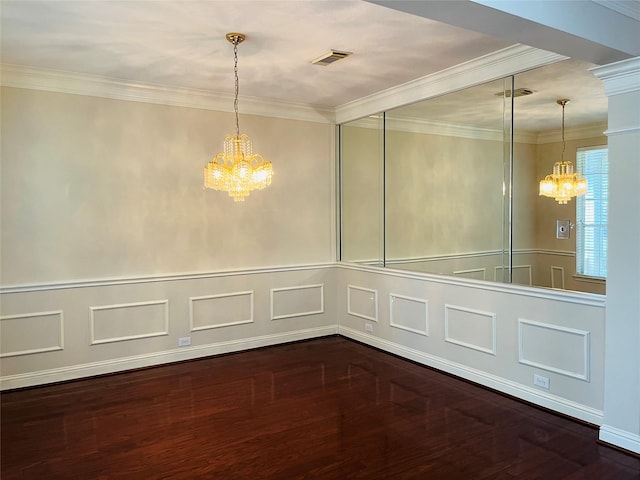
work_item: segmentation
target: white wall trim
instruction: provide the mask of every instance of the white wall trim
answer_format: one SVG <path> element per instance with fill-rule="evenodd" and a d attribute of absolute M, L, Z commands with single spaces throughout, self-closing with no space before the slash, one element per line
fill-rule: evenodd
<path fill-rule="evenodd" d="M 7 376 L 0 377 L 0 390 L 7 390 L 101 375 L 134 369 L 235 352 L 284 343 L 332 335 L 337 334 L 337 324 L 321 327 L 292 331 L 288 332 L 213 343 L 199 346 L 183 347 L 177 349 L 103 361 Z"/>
<path fill-rule="evenodd" d="M 599 432 L 599 440 L 606 443 L 616 446 L 637 454 L 640 454 L 640 435 L 637 435 L 618 428 L 607 425 L 601 425 Z"/>
<path fill-rule="evenodd" d="M 452 272 L 454 276 L 463 276 L 463 277 L 467 274 L 481 272 L 482 274 L 482 280 L 486 280 L 486 268 L 475 268 L 473 269 L 455 270 Z M 470 277 L 466 277 L 464 278 L 468 278 Z"/>
<path fill-rule="evenodd" d="M 226 112 L 233 112 L 233 96 L 212 91 L 126 81 L 119 79 L 93 75 L 8 64 L 0 64 L 1 76 L 1 86 L 113 99 Z M 253 97 L 240 97 L 241 113 L 246 114 L 323 123 L 335 123 L 335 114 L 333 109 L 290 102 L 275 101 Z"/>
<path fill-rule="evenodd" d="M 190 332 L 195 332 L 199 331 L 245 324 L 254 323 L 254 290 L 249 291 L 241 291 L 221 294 L 201 296 L 193 297 L 189 297 L 189 324 Z M 204 300 L 224 298 L 239 296 L 244 296 L 249 294 L 250 298 L 250 315 L 249 319 L 219 324 L 212 324 L 203 326 L 195 327 L 194 317 L 193 313 L 194 307 L 194 302 Z"/>
<path fill-rule="evenodd" d="M 564 289 L 565 287 L 565 278 L 564 267 L 558 266 L 550 266 L 551 280 L 551 287 L 554 288 L 559 288 Z M 556 270 L 560 271 L 561 279 L 561 286 L 556 286 L 555 283 L 554 270 Z"/>
<path fill-rule="evenodd" d="M 114 304 L 99 306 L 89 306 L 90 316 L 90 345 L 97 345 L 139 339 L 150 338 L 160 336 L 165 336 L 169 334 L 169 319 L 168 298 L 163 300 L 139 302 L 120 304 Z M 127 308 L 132 308 L 146 306 L 153 306 L 156 305 L 164 305 L 164 330 L 135 335 L 97 339 L 95 337 L 95 312 L 100 311 Z"/>
<path fill-rule="evenodd" d="M 339 334 L 402 357 L 451 374 L 535 404 L 596 425 L 601 425 L 603 420 L 603 411 L 545 392 L 526 386 L 480 370 L 420 351 L 371 335 L 347 327 L 341 326 L 337 329 Z"/>
<path fill-rule="evenodd" d="M 444 312 L 445 342 L 451 343 L 460 346 L 485 353 L 496 356 L 497 336 L 496 321 L 497 315 L 493 312 L 487 312 L 475 309 L 448 304 L 444 304 Z M 492 346 L 490 349 L 453 338 L 449 333 L 449 311 L 454 310 L 462 312 L 469 313 L 481 316 L 488 317 L 491 321 L 491 330 Z"/>
<path fill-rule="evenodd" d="M 532 266 L 530 265 L 512 265 L 512 270 L 521 269 L 527 269 L 528 271 L 528 285 L 530 286 L 533 284 L 532 279 Z M 500 270 L 504 270 L 505 267 L 501 266 L 496 266 L 495 269 L 494 275 L 494 279 L 496 282 L 499 277 L 498 271 Z"/>
<path fill-rule="evenodd" d="M 387 276 L 428 281 L 435 283 L 468 287 L 472 286 L 477 290 L 482 290 L 499 292 L 525 296 L 531 298 L 540 298 L 576 304 L 605 308 L 606 296 L 590 293 L 565 290 L 557 290 L 513 284 L 499 283 L 491 281 L 485 281 L 417 272 L 402 270 L 397 270 L 387 267 L 381 267 L 348 263 L 344 262 L 337 265 L 338 268 L 374 273 Z"/>
<path fill-rule="evenodd" d="M 192 272 L 143 276 L 112 277 L 101 279 L 83 279 L 60 282 L 49 282 L 2 286 L 0 290 L 0 294 L 19 293 L 65 289 L 97 287 L 162 282 L 227 277 L 231 276 L 250 275 L 323 269 L 334 267 L 337 263 L 323 263 L 319 264 L 295 265 L 279 267 L 259 267 L 246 269 L 228 270 L 221 270 L 213 272 Z"/>
<path fill-rule="evenodd" d="M 590 332 L 552 324 L 518 318 L 518 362 L 522 364 L 545 370 L 565 376 L 589 382 L 590 378 Z M 529 360 L 524 356 L 524 348 L 523 325 L 528 325 L 546 329 L 570 334 L 582 337 L 583 341 L 582 357 L 584 370 L 583 374 L 562 369 L 549 365 Z"/>
<path fill-rule="evenodd" d="M 604 82 L 605 92 L 608 97 L 628 93 L 640 91 L 640 57 L 633 58 L 590 69 L 593 74 Z"/>
<path fill-rule="evenodd" d="M 390 326 L 407 331 L 425 336 L 429 336 L 429 321 L 428 300 L 424 299 L 402 295 L 390 292 L 389 295 L 389 310 Z M 424 324 L 425 326 L 424 330 L 416 329 L 394 322 L 394 311 L 393 307 L 395 298 L 397 298 L 411 301 L 424 304 L 425 308 L 425 313 Z"/>
<path fill-rule="evenodd" d="M 62 310 L 54 310 L 56 311 L 35 312 L 23 314 L 0 316 L 0 322 L 4 320 L 26 319 L 35 317 L 52 316 L 57 315 L 59 318 L 59 335 L 57 341 L 58 345 L 53 345 L 49 347 L 40 348 L 25 350 L 4 352 L 0 352 L 0 358 L 5 358 L 17 356 L 36 354 L 64 350 L 64 315 Z"/>
<path fill-rule="evenodd" d="M 343 123 L 436 96 L 512 75 L 523 71 L 557 62 L 569 58 L 558 54 L 522 45 L 515 45 L 471 60 L 447 69 L 339 106 L 336 109 L 336 123 Z"/>
<path fill-rule="evenodd" d="M 305 285 L 270 289 L 270 305 L 271 321 L 276 320 L 295 317 L 310 315 L 320 314 L 324 313 L 324 284 L 314 284 L 312 285 Z M 320 288 L 320 308 L 316 310 L 303 311 L 279 315 L 275 315 L 274 308 L 275 301 L 274 296 L 275 292 L 300 290 L 311 289 L 316 289 Z"/>
<path fill-rule="evenodd" d="M 608 137 L 616 136 L 618 135 L 635 134 L 640 133 L 640 126 L 636 126 L 638 127 L 633 127 L 617 129 L 609 129 L 604 132 L 604 134 Z"/>
<path fill-rule="evenodd" d="M 378 322 L 378 294 L 377 290 L 353 285 L 347 285 L 347 312 L 348 314 L 376 322 Z M 351 290 L 355 290 L 372 293 L 372 297 L 371 299 L 374 303 L 374 317 L 359 312 L 355 312 L 351 307 Z"/>
<path fill-rule="evenodd" d="M 606 130 L 608 125 L 607 121 L 582 126 L 578 126 L 565 129 L 565 139 L 568 141 L 599 137 L 606 135 Z M 536 141 L 531 143 L 541 144 L 554 143 L 558 143 L 562 141 L 562 135 L 561 130 L 552 130 L 540 132 L 537 135 Z"/>

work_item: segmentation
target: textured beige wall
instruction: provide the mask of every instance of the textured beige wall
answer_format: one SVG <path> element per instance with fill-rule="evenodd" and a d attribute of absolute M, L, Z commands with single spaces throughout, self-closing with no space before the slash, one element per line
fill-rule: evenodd
<path fill-rule="evenodd" d="M 240 115 L 241 130 L 252 138 L 255 149 L 273 162 L 275 174 L 271 188 L 250 195 L 244 203 L 236 203 L 224 193 L 202 189 L 202 168 L 222 147 L 224 135 L 235 128 L 233 114 L 211 111 L 12 88 L 2 88 L 1 207 L 1 280 L 3 285 L 109 277 L 205 271 L 332 261 L 332 230 L 333 126 L 325 124 Z"/>
<path fill-rule="evenodd" d="M 341 135 L 342 143 L 342 163 L 341 170 L 342 186 L 341 190 L 342 202 L 342 261 L 382 261 L 382 204 L 383 131 L 380 129 L 343 126 Z"/>
<path fill-rule="evenodd" d="M 536 145 L 520 143 L 514 143 L 514 183 L 512 191 L 513 197 L 513 249 L 531 249 L 536 248 L 536 211 L 538 204 L 538 190 Z"/>
<path fill-rule="evenodd" d="M 395 131 L 389 131 L 386 139 L 387 205 L 387 254 L 389 258 L 402 258 L 500 249 L 502 245 L 502 211 L 503 147 L 501 142 Z"/>

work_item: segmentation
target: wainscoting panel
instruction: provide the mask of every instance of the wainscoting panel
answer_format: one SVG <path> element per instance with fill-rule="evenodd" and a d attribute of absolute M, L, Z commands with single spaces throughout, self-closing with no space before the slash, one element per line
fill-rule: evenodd
<path fill-rule="evenodd" d="M 62 311 L 50 311 L 4 316 L 0 317 L 0 358 L 34 354 L 62 350 L 64 346 L 64 323 Z"/>
<path fill-rule="evenodd" d="M 378 320 L 378 313 L 377 290 L 369 289 L 352 285 L 347 285 L 347 313 L 358 317 L 377 322 Z"/>
<path fill-rule="evenodd" d="M 453 272 L 453 275 L 462 277 L 467 278 L 479 280 L 485 280 L 486 276 L 486 268 L 477 268 L 479 269 L 458 270 Z"/>
<path fill-rule="evenodd" d="M 390 293 L 389 297 L 390 303 L 390 326 L 427 336 L 429 335 L 428 301 L 424 299 L 409 297 L 393 293 Z"/>
<path fill-rule="evenodd" d="M 91 345 L 168 335 L 169 322 L 168 309 L 168 300 L 153 301 L 89 307 L 90 313 Z"/>
<path fill-rule="evenodd" d="M 533 285 L 532 274 L 532 265 L 512 265 L 512 283 L 522 285 Z M 503 269 L 505 267 L 499 266 L 495 268 L 495 273 L 494 280 L 498 281 L 502 281 Z"/>
<path fill-rule="evenodd" d="M 271 319 L 276 320 L 293 317 L 318 314 L 324 313 L 324 284 L 317 285 L 306 285 L 291 287 L 271 289 Z"/>
<path fill-rule="evenodd" d="M 445 304 L 445 341 L 451 343 L 496 356 L 496 314 L 463 307 Z"/>
<path fill-rule="evenodd" d="M 582 380 L 589 381 L 590 359 L 589 347 L 590 343 L 590 333 L 587 331 L 527 320 L 519 319 L 519 359 L 520 363 Z"/>
<path fill-rule="evenodd" d="M 551 282 L 551 287 L 556 288 L 565 289 L 565 283 L 564 268 L 557 266 L 550 266 Z"/>
<path fill-rule="evenodd" d="M 254 291 L 243 291 L 222 294 L 194 297 L 189 297 L 189 306 L 190 332 L 225 327 L 250 323 L 254 321 Z"/>

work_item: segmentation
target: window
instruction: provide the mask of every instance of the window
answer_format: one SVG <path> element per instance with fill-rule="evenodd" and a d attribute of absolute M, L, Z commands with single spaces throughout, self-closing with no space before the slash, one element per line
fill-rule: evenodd
<path fill-rule="evenodd" d="M 607 228 L 608 206 L 608 150 L 606 146 L 579 148 L 577 152 L 577 169 L 588 181 L 588 190 L 586 194 L 577 198 L 576 205 L 576 266 L 578 275 L 606 278 L 607 272 Z"/>

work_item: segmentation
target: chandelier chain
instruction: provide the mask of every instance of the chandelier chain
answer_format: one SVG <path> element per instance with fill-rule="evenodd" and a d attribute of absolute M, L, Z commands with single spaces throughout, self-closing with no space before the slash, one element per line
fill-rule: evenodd
<path fill-rule="evenodd" d="M 564 157 L 566 145 L 565 140 L 565 109 L 566 101 L 563 101 L 561 105 L 562 105 L 562 144 L 563 146 L 562 151 L 561 160 L 564 161 Z"/>
<path fill-rule="evenodd" d="M 239 88 L 238 65 L 238 41 L 235 39 L 233 43 L 234 47 L 234 65 L 235 87 L 235 92 L 234 107 L 236 123 L 236 133 L 239 138 L 240 133 L 239 126 L 238 104 Z"/>

